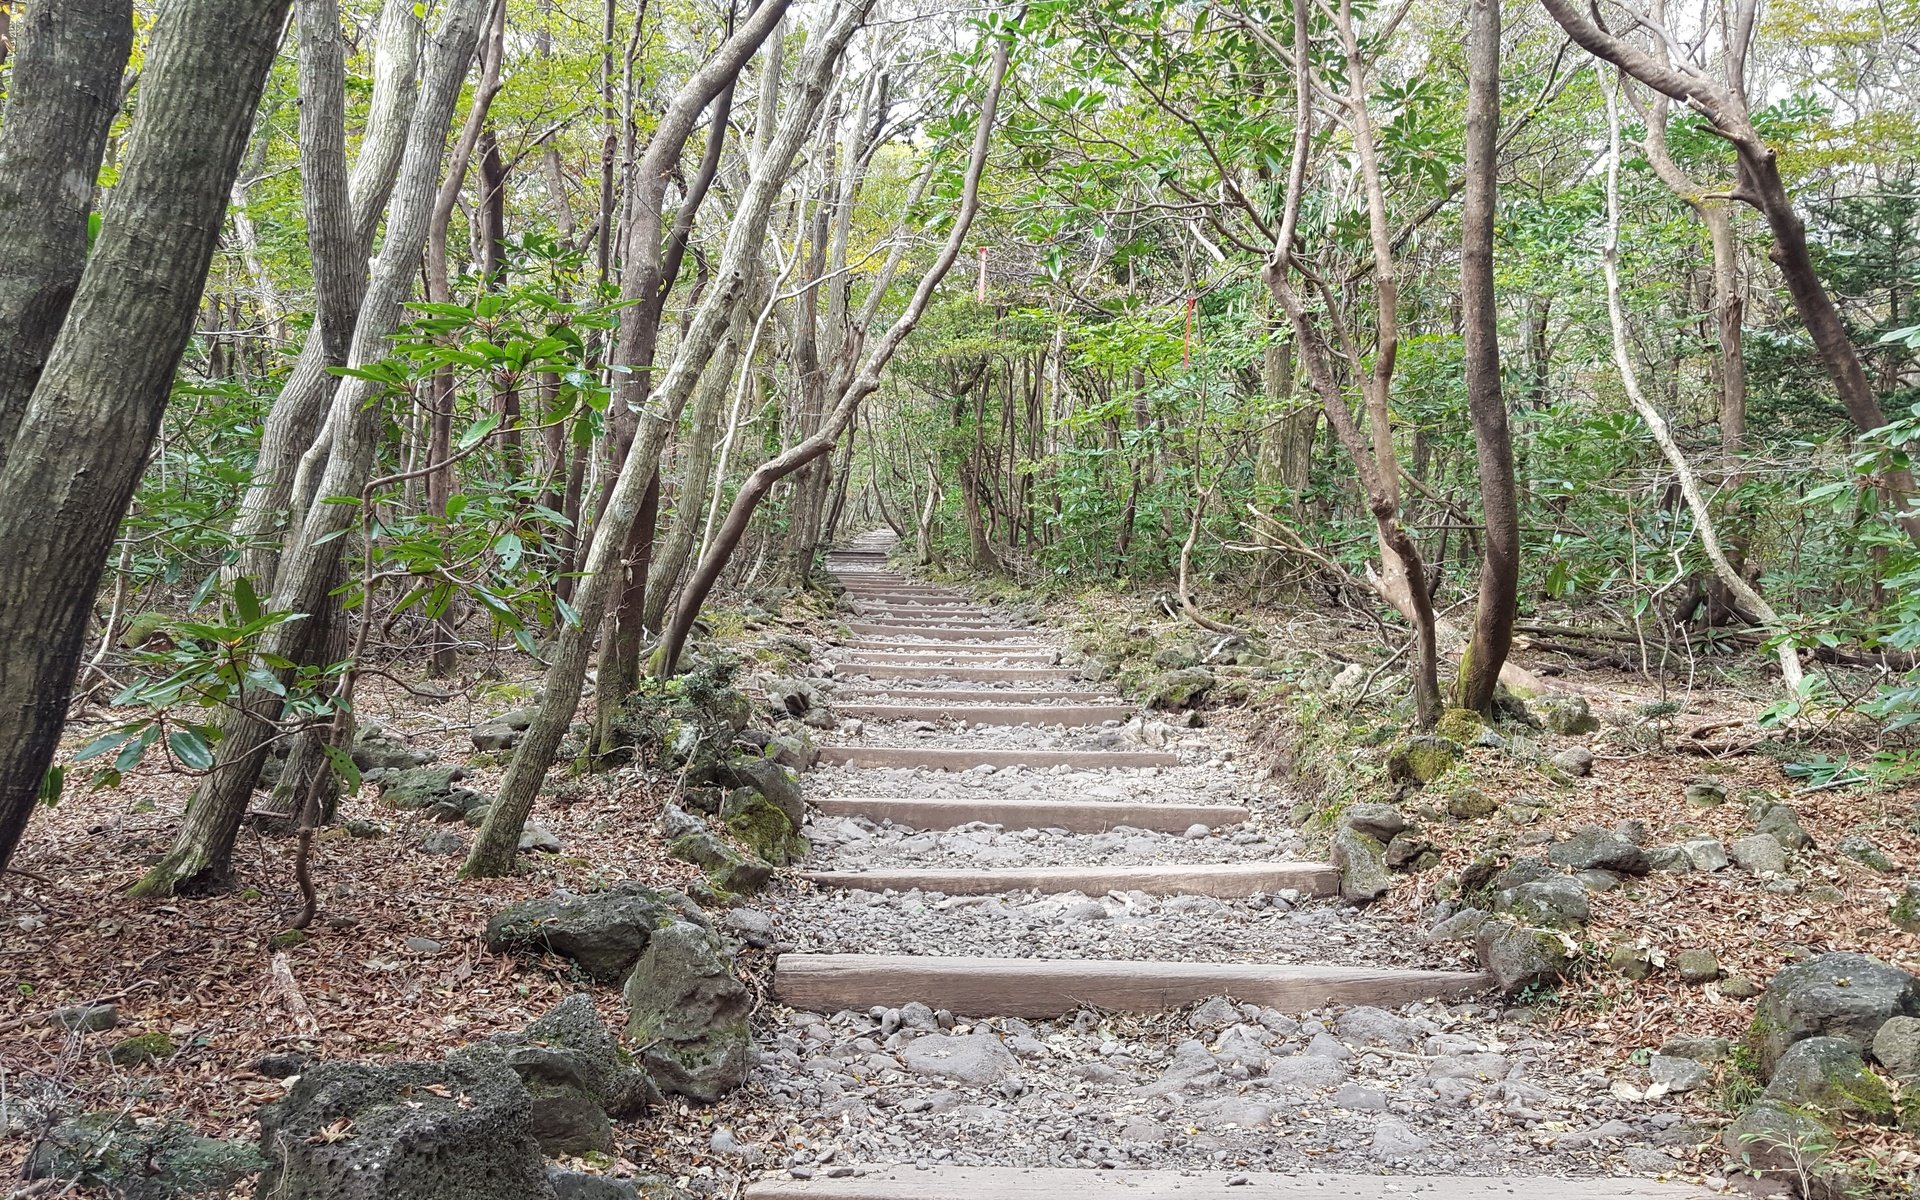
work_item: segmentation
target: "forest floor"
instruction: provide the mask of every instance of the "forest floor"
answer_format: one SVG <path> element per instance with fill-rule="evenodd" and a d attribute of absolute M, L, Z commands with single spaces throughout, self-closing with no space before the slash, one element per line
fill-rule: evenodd
<path fill-rule="evenodd" d="M 1863 786 L 1807 791 L 1758 740 L 1752 720 L 1771 699 L 1766 682 L 1701 671 L 1684 694 L 1637 674 L 1525 649 L 1520 659 L 1589 701 L 1602 729 L 1576 739 L 1509 730 L 1530 752 L 1473 749 L 1467 765 L 1502 811 L 1488 820 L 1423 822 L 1443 860 L 1362 913 L 1309 904 L 1287 929 L 1316 953 L 1459 965 L 1462 948 L 1425 942 L 1447 879 L 1487 852 L 1526 855 L 1581 826 L 1644 822 L 1650 847 L 1701 834 L 1732 840 L 1750 831 L 1749 792 L 1788 799 L 1816 843 L 1799 861 L 1791 891 L 1734 870 L 1663 875 L 1592 896 L 1589 955 L 1601 963 L 1552 997 L 1526 1008 L 1469 1007 L 1426 1017 L 1492 1045 L 1552 1048 L 1547 1095 L 1519 1094 L 1509 1139 L 1515 1155 L 1550 1154 L 1531 1169 L 1710 1175 L 1718 1165 L 1704 1143 L 1754 1087 L 1732 1064 L 1711 1088 L 1645 1099 L 1647 1054 L 1675 1036 L 1742 1036 L 1755 1006 L 1718 983 L 1684 984 L 1670 966 L 1687 949 L 1712 949 L 1725 976 L 1764 984 L 1780 966 L 1812 951 L 1859 950 L 1920 970 L 1920 938 L 1891 929 L 1885 913 L 1900 880 L 1920 863 L 1920 793 Z M 291 839 L 242 835 L 234 891 L 205 899 L 130 903 L 123 893 L 165 847 L 194 780 L 150 763 L 112 792 L 71 786 L 59 807 L 40 813 L 0 887 L 0 1070 L 15 1100 L 58 1092 L 69 1110 L 105 1108 L 186 1119 L 206 1135 L 255 1138 L 254 1112 L 286 1087 L 256 1070 L 261 1055 L 296 1044 L 284 990 L 273 982 L 271 941 L 296 911 Z M 294 980 L 318 1021 L 320 1058 L 423 1058 L 532 1020 L 578 986 L 564 964 L 488 954 L 479 939 L 488 915 L 508 901 L 628 879 L 665 887 L 691 883 L 694 869 L 667 859 L 652 826 L 669 786 L 631 769 L 589 778 L 535 815 L 562 844 L 510 880 L 460 881 L 457 856 L 421 848 L 432 822 L 350 797 L 341 814 L 380 824 L 386 835 L 353 839 L 338 825 L 317 839 L 313 872 L 322 900 L 311 938 L 285 949 Z M 711 1109 L 679 1103 L 619 1129 L 614 1168 L 662 1170 L 712 1192 L 753 1171 L 845 1152 L 947 1157 L 1007 1142 L 1005 1123 L 978 1110 L 1017 1107 L 1017 1098 L 890 1096 L 864 1108 L 889 1110 L 863 1133 L 846 1105 L 802 1114 L 802 1093 L 775 1055 L 744 1088 Z M 1379 750 L 1366 744 L 1377 709 L 1300 708 L 1344 662 L 1379 663 L 1365 630 L 1321 615 L 1269 616 L 1261 633 L 1276 664 L 1245 707 L 1211 710 L 1194 742 L 1275 769 L 1230 780 L 1270 846 L 1313 852 L 1332 808 L 1369 795 Z M 499 757 L 474 754 L 470 728 L 527 700 L 538 676 L 506 657 L 436 706 L 374 680 L 360 708 L 447 762 L 472 765 L 465 785 L 483 793 L 498 781 Z M 963 943 L 977 906 L 895 913 L 783 884 L 759 902 L 776 920 L 775 944 L 826 950 L 849 938 L 951 936 Z M 1271 1150 L 1178 1112 L 1139 1119 L 1159 1132 L 1126 1165 L 1274 1165 Z M 1054 605 L 1025 601 L 1028 614 L 1151 648 L 1193 631 L 1133 597 L 1101 592 Z M 1158 1070 L 1190 1027 L 1186 1016 L 1107 1027 L 995 1029 L 1005 1037 L 1072 1040 L 1062 1063 L 1118 1037 Z M 1889 1186 L 1920 1169 L 1911 1141 L 1892 1131 L 1852 1128 L 1842 1154 L 1870 1159 Z M 1324 1150 L 1292 1162 L 1360 1163 L 1352 1135 L 1329 1108 L 1287 1118 L 1322 1125 Z M 67 1032 L 49 1018 L 62 1005 L 113 1003 L 119 1025 L 102 1033 Z M 135 1034 L 164 1033 L 169 1052 L 140 1065 L 113 1066 L 100 1052 Z M 1177 943 L 1192 923 L 1233 918 L 1169 907 L 1131 937 Z M 1578 741 L 1595 754 L 1592 776 L 1568 782 L 1540 769 L 1539 758 Z M 1608 948 L 1623 941 L 1644 947 L 1660 968 L 1635 982 L 1605 969 Z M 1066 1140 L 1068 1162 L 1096 1165 L 1126 1139 L 1087 1127 Z M 750 621 L 744 639 L 829 635 L 828 623 L 768 618 Z M 758 1019 L 769 1049 L 806 1033 L 794 1015 L 768 1002 Z M 1868 837 L 1900 870 L 1881 874 L 1836 851 L 1847 837 Z M 1113 1098 L 1062 1073 L 1035 1085 L 1098 1107 Z M 1622 1137 L 1656 1109 L 1697 1137 Z M 1689 782 L 1716 780 L 1729 801 L 1706 809 L 1688 802 Z M 16 1177 L 28 1140 L 0 1138 L 0 1174 Z M 973 1125 L 902 1118 L 971 1103 Z M 742 971 L 763 982 L 772 955 L 747 950 Z M 595 994 L 610 1025 L 624 1021 L 617 990 Z M 823 1028 L 813 1045 L 858 1042 L 858 1030 Z M 872 1100 L 876 1085 L 855 1077 L 840 1096 Z M 1487 1169 L 1495 1160 L 1465 1149 L 1452 1159 Z M 1062 1129 L 1042 1123 L 1020 1126 L 1057 1141 Z M 822 827 L 823 853 L 849 853 Z"/>

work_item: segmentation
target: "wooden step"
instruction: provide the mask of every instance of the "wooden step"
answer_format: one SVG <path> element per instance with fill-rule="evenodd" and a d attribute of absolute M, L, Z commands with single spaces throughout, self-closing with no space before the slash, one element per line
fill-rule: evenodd
<path fill-rule="evenodd" d="M 848 624 L 850 633 L 866 636 L 882 636 L 893 635 L 931 640 L 984 641 L 1027 640 L 1036 637 L 1036 631 L 1023 629 L 903 623 L 863 622 L 856 621 Z"/>
<path fill-rule="evenodd" d="M 1089 704 L 1120 705 L 1120 701 L 1109 692 L 1032 689 L 957 689 L 910 687 L 887 688 L 844 685 L 836 693 L 837 698 L 852 700 L 890 698 L 930 704 L 993 704 L 999 702 L 1017 705 L 1036 704 Z"/>
<path fill-rule="evenodd" d="M 1121 826 L 1153 831 L 1181 833 L 1197 823 L 1218 829 L 1248 821 L 1251 811 L 1241 806 L 1103 801 L 1076 801 L 835 797 L 811 800 L 812 805 L 824 815 L 858 817 L 918 830 L 945 830 L 976 821 L 1014 829 L 1063 829 L 1078 833 L 1102 833 Z"/>
<path fill-rule="evenodd" d="M 1065 683 L 1080 678 L 1075 670 L 1056 668 L 907 665 L 885 664 L 840 664 L 835 673 L 837 678 L 906 679 L 947 679 L 966 682 Z"/>
<path fill-rule="evenodd" d="M 1016 653 L 1057 652 L 1052 646 L 1029 639 L 1024 641 L 1001 640 L 988 642 L 957 642 L 946 640 L 919 640 L 907 635 L 893 637 L 864 637 L 852 638 L 836 643 L 840 648 L 849 651 L 890 653 L 915 652 L 926 654 L 966 653 L 981 654 L 1008 652 Z"/>
<path fill-rule="evenodd" d="M 845 592 L 856 597 L 918 597 L 967 601 L 971 597 L 952 589 L 918 586 L 896 585 L 878 585 L 867 583 L 850 583 L 845 586 Z"/>
<path fill-rule="evenodd" d="M 1155 1170 L 940 1166 L 926 1171 L 907 1164 L 855 1166 L 851 1175 L 800 1180 L 775 1175 L 747 1185 L 745 1200 L 1536 1200 L 1702 1200 L 1720 1194 L 1692 1184 L 1619 1177 L 1604 1178 L 1429 1176 Z"/>
<path fill-rule="evenodd" d="M 1492 982 L 1484 973 L 1320 965 L 1275 965 L 1252 963 L 1183 963 L 1140 960 L 1084 960 L 791 953 L 778 956 L 773 987 L 777 999 L 793 1008 L 824 1013 L 919 1002 L 967 1016 L 1055 1017 L 1083 1008 L 1135 1013 L 1166 1013 L 1218 995 L 1298 1014 L 1332 1004 L 1365 1004 L 1389 1008 L 1426 999 L 1457 999 L 1486 991 Z"/>
<path fill-rule="evenodd" d="M 958 647 L 953 649 L 909 650 L 854 650 L 839 662 L 855 664 L 885 664 L 904 665 L 953 663 L 961 665 L 978 665 L 1002 662 L 1053 663 L 1059 658 L 1059 652 L 1050 648 L 1005 650 L 989 647 Z"/>
<path fill-rule="evenodd" d="M 837 715 L 883 720 L 964 721 L 972 724 L 1097 726 L 1108 720 L 1125 721 L 1136 712 L 1131 706 L 1015 705 L 993 707 L 979 706 L 958 707 L 938 704 L 842 704 L 833 705 Z"/>
<path fill-rule="evenodd" d="M 1063 765 L 1081 769 L 1157 767 L 1177 765 L 1177 755 L 1168 752 L 1136 751 L 1024 749 L 987 749 L 899 746 L 830 746 L 821 748 L 819 762 L 829 765 L 852 765 L 864 768 L 922 769 L 957 772 L 981 766 L 1041 768 Z"/>
<path fill-rule="evenodd" d="M 878 868 L 859 871 L 800 872 L 800 876 L 822 887 L 851 890 L 908 892 L 914 890 L 952 895 L 992 895 L 1033 890 L 1049 894 L 1076 892 L 1091 896 L 1138 890 L 1152 896 L 1197 895 L 1225 899 L 1239 899 L 1291 889 L 1316 897 L 1339 893 L 1339 870 L 1327 864 L 1303 862 L 1255 862 L 1226 864 L 1067 867 L 1055 866 L 988 868 Z"/>

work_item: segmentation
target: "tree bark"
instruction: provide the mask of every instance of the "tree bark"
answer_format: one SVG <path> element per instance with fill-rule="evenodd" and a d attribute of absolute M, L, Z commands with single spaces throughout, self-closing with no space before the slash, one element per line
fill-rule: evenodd
<path fill-rule="evenodd" d="M 358 314 L 348 365 L 365 366 L 383 359 L 415 280 L 452 113 L 479 38 L 488 0 L 452 0 L 430 42 L 421 96 L 414 111 L 393 195 L 386 233 Z M 345 533 L 360 515 L 382 417 L 382 385 L 360 378 L 345 378 L 335 390 L 326 429 L 332 447 L 303 521 L 290 542 L 268 608 L 312 615 L 325 602 L 338 577 Z M 223 718 L 215 766 L 197 790 L 168 854 L 134 887 L 133 894 L 151 896 L 211 890 L 227 883 L 232 846 L 250 800 L 266 744 L 278 731 L 282 699 L 264 687 L 251 687 Z M 271 629 L 262 642 L 262 653 L 297 662 L 308 639 L 297 621 Z"/>
<path fill-rule="evenodd" d="M 19 41 L 0 139 L 0 467 L 4 466 L 47 356 L 52 349 L 85 266 L 95 182 L 110 127 L 120 107 L 120 81 L 133 41 L 132 0 L 67 0 L 33 5 L 15 31 Z"/>
<path fill-rule="evenodd" d="M 105 560 L 166 406 L 178 361 L 193 328 L 228 197 L 283 27 L 287 4 L 253 0 L 178 0 L 156 27 L 124 172 L 108 204 L 97 241 L 22 418 L 0 481 L 0 727 L 0 867 L 9 859 L 29 818 L 55 751 Z"/>
<path fill-rule="evenodd" d="M 556 640 L 538 713 L 525 732 L 462 871 L 469 876 L 499 875 L 511 870 L 520 834 L 559 744 L 577 707 L 593 638 L 620 577 L 617 566 L 663 446 L 699 376 L 724 333 L 762 245 L 774 203 L 806 133 L 811 126 L 844 49 L 874 1 L 856 0 L 838 11 L 833 22 L 810 48 L 810 58 L 784 122 L 755 170 L 731 223 L 719 266 L 668 369 L 643 412 L 646 420 L 611 488 L 605 511 L 594 531 L 574 600 L 578 621 L 564 626 Z M 751 51 L 716 58 L 731 77 L 743 66 Z M 768 0 L 761 12 L 784 6 L 780 0 Z M 756 26 L 750 19 L 736 38 Z"/>
<path fill-rule="evenodd" d="M 1470 0 L 1469 73 L 1462 221 L 1461 299 L 1466 387 L 1473 429 L 1484 525 L 1479 593 L 1471 639 L 1461 659 L 1455 694 L 1456 704 L 1491 717 L 1500 672 L 1511 649 L 1513 623 L 1517 614 L 1521 546 L 1513 454 L 1502 387 L 1494 283 L 1494 229 L 1497 192 L 1501 17 L 1499 0 Z"/>

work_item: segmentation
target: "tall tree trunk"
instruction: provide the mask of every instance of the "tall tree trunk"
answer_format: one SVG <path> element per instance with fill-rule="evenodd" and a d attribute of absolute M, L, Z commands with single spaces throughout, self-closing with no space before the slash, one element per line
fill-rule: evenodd
<path fill-rule="evenodd" d="M 484 22 L 487 0 L 452 0 L 430 42 L 420 99 L 414 111 L 383 240 L 354 328 L 349 366 L 366 366 L 384 358 L 416 279 L 451 117 Z M 269 605 L 274 611 L 316 613 L 338 581 L 345 532 L 361 514 L 383 412 L 381 384 L 357 377 L 340 380 L 328 416 L 329 453 L 303 521 L 287 549 Z M 196 792 L 167 855 L 135 886 L 134 895 L 205 891 L 226 884 L 233 843 L 251 797 L 266 746 L 278 730 L 282 699 L 266 687 L 251 687 L 223 718 L 215 766 Z M 296 663 L 308 644 L 300 621 L 269 630 L 261 646 L 262 655 Z M 333 497 L 362 503 L 327 503 Z M 274 669 L 283 681 L 291 672 Z"/>
<path fill-rule="evenodd" d="M 10 858 L 31 813 L 55 751 L 105 561 L 163 415 L 178 361 L 192 330 L 228 197 L 284 23 L 287 5 L 256 0 L 178 0 L 156 26 L 125 167 L 66 315 L 19 424 L 0 482 L 0 730 L 0 866 Z"/>
<path fill-rule="evenodd" d="M 1499 0 L 1470 0 L 1469 76 L 1462 218 L 1461 306 L 1467 395 L 1472 421 L 1485 531 L 1477 605 L 1471 639 L 1461 659 L 1455 694 L 1456 705 L 1491 716 L 1500 672 L 1511 648 L 1513 623 L 1517 613 L 1521 547 L 1513 454 L 1502 387 L 1494 283 L 1494 228 L 1497 193 L 1501 17 Z"/>
<path fill-rule="evenodd" d="M 649 397 L 640 434 L 609 491 L 606 509 L 594 531 L 574 600 L 579 622 L 563 626 L 555 642 L 539 711 L 525 732 L 462 871 L 468 875 L 495 876 L 511 870 L 520 835 L 561 740 L 577 707 L 593 639 L 618 580 L 617 559 L 625 546 L 664 445 L 702 371 L 725 332 L 764 241 L 773 206 L 808 130 L 812 125 L 845 47 L 864 20 L 873 0 L 853 0 L 809 47 L 809 58 L 782 126 L 754 171 L 734 215 L 717 270 L 658 388 Z M 736 76 L 752 53 L 750 47 L 735 56 L 725 51 L 699 73 L 716 72 L 712 94 L 717 94 L 722 79 Z M 760 13 L 785 8 L 780 0 L 766 0 Z M 758 12 L 735 37 L 755 28 Z M 763 39 L 771 23 L 752 35 Z"/>
<path fill-rule="evenodd" d="M 88 224 L 96 178 L 110 127 L 120 107 L 120 80 L 133 40 L 132 0 L 70 0 L 33 5 L 19 26 L 4 124 L 0 124 L 0 466 L 4 466 L 42 369 L 60 331 L 86 261 Z"/>

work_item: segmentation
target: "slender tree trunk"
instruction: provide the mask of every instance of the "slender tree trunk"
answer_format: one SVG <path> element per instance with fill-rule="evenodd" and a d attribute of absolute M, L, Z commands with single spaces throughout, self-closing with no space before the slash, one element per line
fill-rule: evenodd
<path fill-rule="evenodd" d="M 1456 705 L 1491 716 L 1500 672 L 1511 648 L 1513 623 L 1517 614 L 1521 546 L 1513 455 L 1502 386 L 1494 287 L 1494 227 L 1497 193 L 1501 17 L 1499 0 L 1470 0 L 1469 81 L 1462 217 L 1461 303 L 1467 395 L 1472 421 L 1485 531 L 1478 599 L 1471 639 L 1461 661 L 1455 692 Z"/>
<path fill-rule="evenodd" d="M 280 39 L 287 5 L 256 0 L 178 0 L 155 29 L 126 164 L 62 325 L 19 423 L 0 482 L 0 730 L 0 866 L 10 857 L 35 805 L 57 744 L 104 564 L 166 407 L 177 362 L 192 331 L 227 200 L 251 127 L 252 116 Z"/>
<path fill-rule="evenodd" d="M 120 107 L 120 80 L 133 40 L 132 0 L 65 0 L 59 3 L 35 3 L 15 31 L 20 46 L 13 58 L 11 89 L 0 134 L 0 467 L 4 465 L 42 369 L 60 331 L 86 261 L 88 224 L 96 178 L 110 127 Z"/>
<path fill-rule="evenodd" d="M 782 127 L 758 164 L 737 208 L 717 270 L 657 390 L 648 398 L 642 430 L 610 490 L 606 510 L 595 528 L 574 602 L 580 621 L 563 627 L 555 641 L 541 705 L 518 747 L 462 871 L 469 875 L 501 875 L 510 870 L 528 814 L 578 704 L 592 641 L 618 580 L 617 559 L 627 541 L 662 448 L 705 364 L 721 340 L 762 246 L 774 203 L 822 100 L 845 47 L 864 20 L 873 0 L 854 0 L 809 47 L 809 59 Z M 725 77 L 736 76 L 751 54 L 751 46 L 737 56 L 717 56 Z M 779 0 L 767 0 L 761 11 L 782 7 Z M 756 26 L 751 18 L 736 38 Z M 754 36 L 764 38 L 769 25 Z"/>
<path fill-rule="evenodd" d="M 383 240 L 355 326 L 349 366 L 372 364 L 384 357 L 416 279 L 451 117 L 484 22 L 487 0 L 452 0 L 430 42 L 420 99 L 414 111 Z M 381 385 L 358 377 L 339 381 L 328 416 L 330 452 L 303 521 L 289 545 L 269 604 L 274 611 L 317 613 L 338 579 L 345 534 L 360 514 L 383 414 Z M 282 700 L 266 687 L 249 688 L 222 721 L 215 766 L 194 795 L 168 854 L 136 886 L 133 894 L 150 896 L 210 890 L 227 882 L 233 843 L 249 802 L 267 742 L 277 734 Z M 263 655 L 296 662 L 307 644 L 299 621 L 270 630 L 261 647 Z M 336 497 L 361 503 L 325 503 Z"/>

